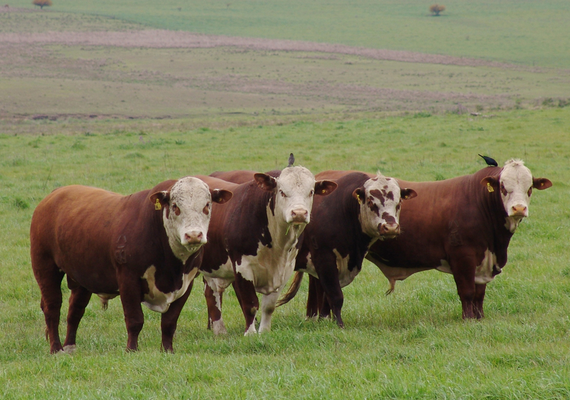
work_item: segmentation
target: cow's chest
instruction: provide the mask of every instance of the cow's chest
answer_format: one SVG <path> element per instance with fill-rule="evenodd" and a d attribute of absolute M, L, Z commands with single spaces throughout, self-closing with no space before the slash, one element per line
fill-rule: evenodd
<path fill-rule="evenodd" d="M 264 294 L 268 294 L 276 292 L 282 289 L 293 273 L 295 260 L 298 252 L 297 248 L 293 245 L 285 249 L 274 246 L 270 248 L 259 244 L 256 255 L 246 255 L 242 256 L 240 264 L 236 263 L 235 267 L 236 273 L 240 273 L 243 278 L 253 282 L 257 292 Z"/>
<path fill-rule="evenodd" d="M 350 284 L 358 274 L 360 272 L 360 268 L 353 268 L 351 271 L 349 268 L 349 260 L 350 256 L 343 257 L 335 248 L 333 252 L 336 258 L 336 265 L 338 270 L 340 287 L 344 287 Z"/>
<path fill-rule="evenodd" d="M 335 266 L 326 267 L 324 268 L 321 266 L 322 273 L 330 273 L 330 268 L 337 268 L 339 281 L 341 287 L 344 287 L 348 285 L 353 281 L 360 271 L 360 268 L 352 268 L 352 271 L 349 267 L 350 256 L 343 257 L 335 248 L 333 252 L 335 256 Z M 315 267 L 312 259 L 309 254 L 307 261 L 306 268 L 302 270 L 317 278 L 319 278 L 318 274 Z"/>
<path fill-rule="evenodd" d="M 156 286 L 155 276 L 156 270 L 156 266 L 150 266 L 142 277 L 148 285 L 148 293 L 144 293 L 144 299 L 143 303 L 150 309 L 164 314 L 169 308 L 171 304 L 185 294 L 199 269 L 195 268 L 187 274 L 182 274 L 181 278 L 182 280 L 182 285 L 179 289 L 164 293 Z"/>

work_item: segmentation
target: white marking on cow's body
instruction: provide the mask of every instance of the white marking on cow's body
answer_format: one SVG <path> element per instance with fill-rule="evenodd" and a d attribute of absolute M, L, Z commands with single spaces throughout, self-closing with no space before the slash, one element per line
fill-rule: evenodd
<path fill-rule="evenodd" d="M 187 290 L 199 270 L 196 268 L 192 269 L 189 274 L 182 274 L 182 287 L 179 289 L 169 293 L 163 293 L 156 287 L 155 280 L 156 267 L 153 265 L 147 269 L 141 278 L 146 280 L 149 292 L 145 294 L 143 303 L 150 309 L 164 314 L 169 308 L 171 303 L 175 301 L 187 292 Z"/>
<path fill-rule="evenodd" d="M 163 222 L 169 241 L 170 247 L 177 258 L 184 262 L 203 245 L 207 242 L 207 235 L 211 213 L 203 212 L 206 208 L 210 211 L 212 201 L 210 191 L 208 185 L 200 179 L 193 177 L 185 177 L 177 181 L 170 190 L 169 206 L 163 208 Z"/>
<path fill-rule="evenodd" d="M 488 249 L 485 252 L 485 256 L 480 265 L 476 267 L 475 276 L 475 284 L 486 284 L 490 282 L 494 279 L 494 267 L 498 268 L 497 263 L 497 256 Z"/>
<path fill-rule="evenodd" d="M 441 265 L 435 268 L 438 270 L 438 271 L 450 274 L 452 274 L 451 266 L 447 260 L 442 259 L 441 261 L 440 259 Z"/>
<path fill-rule="evenodd" d="M 227 334 L 227 330 L 224 323 L 222 319 L 221 319 L 217 321 L 211 321 L 211 327 L 214 334 L 215 335 L 225 335 Z"/>
<path fill-rule="evenodd" d="M 335 249 L 332 250 L 335 255 L 336 259 L 336 264 L 338 271 L 338 275 L 340 287 L 342 288 L 346 286 L 352 282 L 356 276 L 360 272 L 358 268 L 354 268 L 351 272 L 348 268 L 349 260 L 350 256 L 342 257 L 340 253 Z"/>

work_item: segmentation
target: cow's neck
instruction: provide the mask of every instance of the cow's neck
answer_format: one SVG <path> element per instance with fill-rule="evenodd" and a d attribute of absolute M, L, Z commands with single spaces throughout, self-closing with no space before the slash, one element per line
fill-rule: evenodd
<path fill-rule="evenodd" d="M 507 261 L 507 249 L 511 239 L 520 221 L 516 222 L 510 222 L 504 207 L 499 193 L 495 192 L 489 193 L 487 189 L 479 184 L 477 192 L 481 197 L 479 204 L 482 204 L 482 209 L 485 219 L 482 223 L 483 229 L 488 232 L 489 238 L 489 250 L 497 256 L 497 264 L 503 267 Z M 478 176 L 475 180 L 479 179 Z M 478 184 L 479 181 L 474 184 Z"/>

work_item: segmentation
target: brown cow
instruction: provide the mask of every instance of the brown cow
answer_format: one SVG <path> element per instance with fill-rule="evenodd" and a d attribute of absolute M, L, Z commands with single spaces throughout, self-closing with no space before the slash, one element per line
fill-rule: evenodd
<path fill-rule="evenodd" d="M 246 320 L 245 335 L 256 333 L 255 318 L 259 305 L 257 291 L 263 295 L 261 307 L 262 315 L 258 332 L 271 331 L 271 318 L 279 293 L 293 272 L 299 237 L 309 222 L 314 195 L 326 195 L 335 190 L 336 184 L 329 181 L 316 181 L 312 173 L 306 168 L 289 166 L 281 171 L 275 171 L 265 174 L 248 171 L 217 173 L 219 177 L 245 183 L 237 184 L 223 181 L 213 177 L 199 177 L 210 185 L 214 184 L 232 191 L 235 199 L 228 205 L 214 206 L 209 236 L 201 269 L 206 282 L 205 293 L 208 306 L 209 326 L 215 334 L 227 333 L 221 314 L 223 292 L 232 283 Z"/>
<path fill-rule="evenodd" d="M 76 185 L 58 188 L 39 203 L 32 217 L 30 236 L 32 268 L 41 291 L 41 307 L 45 315 L 51 354 L 62 351 L 71 352 L 75 349 L 77 328 L 93 292 L 97 294 L 105 301 L 120 294 L 128 333 L 127 350 L 137 350 L 138 338 L 144 322 L 141 301 L 151 309 L 162 313 L 162 346 L 165 351 L 173 351 L 172 341 L 180 312 L 188 296 L 202 257 L 202 246 L 206 243 L 212 203 L 224 203 L 232 197 L 231 192 L 224 190 L 210 190 L 207 184 L 197 178 L 188 177 L 175 181 L 166 181 L 152 189 L 125 196 L 100 189 Z M 71 293 L 67 323 L 67 334 L 63 347 L 60 341 L 58 330 L 62 301 L 61 282 L 65 274 Z"/>
<path fill-rule="evenodd" d="M 315 199 L 311 223 L 305 228 L 302 246 L 296 259 L 295 278 L 288 291 L 279 302 L 278 306 L 284 304 L 293 298 L 299 288 L 303 272 L 310 273 L 310 289 L 307 305 L 307 317 L 315 317 L 320 313 L 321 317 L 328 317 L 331 309 L 338 325 L 344 327 L 341 312 L 344 299 L 341 288 L 349 285 L 360 271 L 365 255 L 374 241 L 396 238 L 400 232 L 399 219 L 401 201 L 416 197 L 416 191 L 400 187 L 395 179 L 378 174 L 371 174 L 355 171 L 325 171 L 316 175 L 316 179 L 334 179 L 339 186 L 334 193 L 326 197 Z"/>
<path fill-rule="evenodd" d="M 417 272 L 432 269 L 453 274 L 461 301 L 463 318 L 480 318 L 484 317 L 483 302 L 487 283 L 493 280 L 495 275 L 499 274 L 507 262 L 507 249 L 511 238 L 522 219 L 528 216 L 528 209 L 532 189 L 545 190 L 553 185 L 547 178 L 533 178 L 530 170 L 519 160 L 508 160 L 502 168 L 489 166 L 473 174 L 436 182 L 413 182 L 399 181 L 400 185 L 416 190 L 420 196 L 403 204 L 400 217 L 401 235 L 395 240 L 388 242 L 375 242 L 366 257 L 378 266 L 390 281 L 390 292 L 394 289 L 395 281 L 404 279 Z"/>

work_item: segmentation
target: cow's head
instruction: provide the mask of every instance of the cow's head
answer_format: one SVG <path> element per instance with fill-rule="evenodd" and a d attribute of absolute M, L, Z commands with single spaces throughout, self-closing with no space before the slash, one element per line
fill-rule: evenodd
<path fill-rule="evenodd" d="M 207 242 L 207 236 L 211 213 L 212 202 L 224 203 L 230 200 L 233 194 L 228 190 L 210 189 L 206 183 L 196 177 L 186 177 L 177 181 L 169 190 L 157 192 L 150 196 L 150 200 L 155 206 L 155 210 L 162 210 L 163 222 L 172 250 L 178 258 L 184 261 Z"/>
<path fill-rule="evenodd" d="M 540 190 L 546 189 L 552 186 L 552 182 L 545 178 L 533 178 L 531 172 L 524 164 L 522 160 L 511 159 L 505 163 L 499 177 L 487 177 L 482 180 L 481 184 L 486 186 L 490 194 L 499 190 L 504 209 L 507 215 L 506 222 L 506 227 L 509 231 L 514 232 L 523 218 L 529 215 L 528 209 L 533 188 Z"/>
<path fill-rule="evenodd" d="M 417 196 L 416 192 L 412 189 L 401 189 L 396 179 L 385 177 L 378 172 L 376 177 L 367 180 L 362 187 L 355 189 L 352 195 L 358 200 L 360 207 L 359 217 L 361 226 L 364 233 L 373 238 L 389 239 L 398 236 L 400 232 L 399 219 L 402 200 L 410 199 Z"/>
<path fill-rule="evenodd" d="M 269 175 L 261 173 L 255 174 L 254 178 L 257 184 L 261 189 L 275 193 L 275 199 L 273 212 L 276 217 L 283 220 L 286 224 L 304 225 L 309 224 L 314 195 L 327 195 L 333 192 L 337 186 L 335 182 L 323 180 L 316 182 L 313 174 L 306 168 L 299 166 L 293 166 L 283 169 L 279 177 L 275 178 Z"/>

